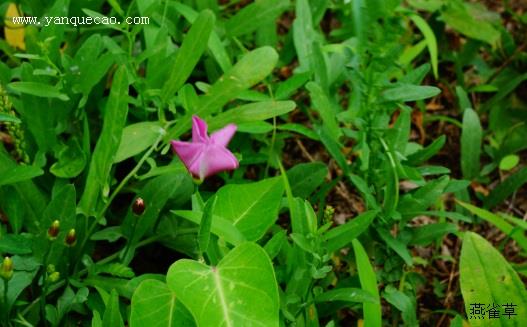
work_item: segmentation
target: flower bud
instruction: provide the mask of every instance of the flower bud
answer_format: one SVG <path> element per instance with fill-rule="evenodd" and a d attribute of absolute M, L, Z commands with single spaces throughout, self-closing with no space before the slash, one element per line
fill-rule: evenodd
<path fill-rule="evenodd" d="M 75 229 L 70 229 L 67 234 L 65 238 L 65 245 L 69 247 L 71 247 L 75 246 L 77 240 L 76 235 Z"/>
<path fill-rule="evenodd" d="M 49 274 L 47 278 L 49 282 L 53 283 L 57 282 L 60 278 L 60 273 L 56 271 L 54 272 L 50 274 Z"/>
<path fill-rule="evenodd" d="M 332 206 L 328 205 L 327 205 L 324 211 L 323 221 L 326 223 L 330 222 L 332 221 L 334 216 L 335 210 Z"/>
<path fill-rule="evenodd" d="M 11 258 L 7 256 L 6 256 L 3 261 L 3 262 L 0 266 L 0 277 L 7 281 L 11 279 L 13 275 L 13 263 Z"/>
<path fill-rule="evenodd" d="M 145 210 L 145 204 L 143 199 L 139 197 L 137 197 L 132 206 L 132 211 L 134 214 L 139 216 L 143 214 Z"/>
<path fill-rule="evenodd" d="M 53 221 L 49 228 L 47 233 L 48 235 L 48 239 L 52 241 L 56 239 L 59 233 L 60 229 L 60 224 L 59 220 L 54 220 L 56 221 Z"/>
<path fill-rule="evenodd" d="M 54 273 L 56 270 L 55 265 L 51 264 L 48 264 L 47 269 L 47 273 L 50 274 Z"/>

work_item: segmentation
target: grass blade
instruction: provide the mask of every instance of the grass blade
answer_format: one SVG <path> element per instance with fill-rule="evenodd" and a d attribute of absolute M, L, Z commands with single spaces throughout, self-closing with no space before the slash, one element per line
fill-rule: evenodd
<path fill-rule="evenodd" d="M 362 289 L 374 296 L 376 303 L 369 303 L 367 302 L 363 303 L 363 307 L 364 325 L 370 327 L 380 327 L 382 324 L 382 316 L 379 292 L 375 272 L 363 247 L 359 241 L 356 239 L 352 241 L 360 281 Z"/>

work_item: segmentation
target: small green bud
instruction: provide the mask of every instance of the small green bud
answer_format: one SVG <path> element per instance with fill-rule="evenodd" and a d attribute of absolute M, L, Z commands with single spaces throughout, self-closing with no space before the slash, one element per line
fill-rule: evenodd
<path fill-rule="evenodd" d="M 56 271 L 54 272 L 50 274 L 49 274 L 47 278 L 49 282 L 53 283 L 57 282 L 60 278 L 60 273 Z"/>
<path fill-rule="evenodd" d="M 48 230 L 47 235 L 48 233 L 48 239 L 52 241 L 56 239 L 59 233 L 60 229 L 60 224 L 59 220 L 54 220 Z"/>
<path fill-rule="evenodd" d="M 75 229 L 70 229 L 67 234 L 65 238 L 65 245 L 69 247 L 71 247 L 75 246 L 77 238 L 76 239 L 76 234 Z"/>
<path fill-rule="evenodd" d="M 50 274 L 54 273 L 56 270 L 55 266 L 53 264 L 49 264 L 47 267 L 47 273 Z"/>
<path fill-rule="evenodd" d="M 194 177 L 192 178 L 194 183 L 194 184 L 198 186 L 202 184 L 203 184 L 204 180 L 202 180 Z"/>
<path fill-rule="evenodd" d="M 11 258 L 7 256 L 6 256 L 3 261 L 3 262 L 0 267 L 0 277 L 7 281 L 11 279 L 13 275 L 13 263 Z"/>

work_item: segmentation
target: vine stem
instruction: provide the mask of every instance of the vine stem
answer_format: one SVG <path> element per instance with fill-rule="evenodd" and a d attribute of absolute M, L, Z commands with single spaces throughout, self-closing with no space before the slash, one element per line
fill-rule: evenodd
<path fill-rule="evenodd" d="M 104 207 L 100 210 L 95 219 L 90 226 L 87 231 L 80 246 L 80 251 L 79 260 L 76 262 L 74 271 L 76 271 L 84 250 L 87 242 L 105 213 L 114 199 L 117 195 L 133 176 L 135 176 L 146 160 L 157 147 L 159 143 L 164 137 L 165 133 L 161 133 L 158 137 L 154 143 L 144 154 L 136 165 L 126 176 L 119 184 L 110 196 Z"/>
<path fill-rule="evenodd" d="M 44 256 L 43 260 L 42 275 L 41 274 L 43 284 L 42 291 L 41 296 L 40 294 L 41 310 L 42 317 L 44 324 L 44 326 L 47 326 L 46 315 L 45 313 L 46 295 L 48 285 L 47 284 L 47 280 L 46 275 L 47 271 L 48 259 L 50 251 L 51 251 L 52 244 L 53 243 L 48 241 L 48 247 Z"/>
<path fill-rule="evenodd" d="M 163 235 L 155 235 L 138 243 L 137 248 L 147 245 L 151 243 L 155 242 L 165 236 Z M 54 284 L 49 287 L 45 295 L 48 295 L 59 289 L 66 284 L 66 280 L 62 280 Z M 118 258 L 120 251 L 118 251 L 99 261 L 95 264 L 101 265 L 110 262 L 115 259 Z M 22 316 L 24 316 L 30 311 L 32 307 L 36 305 L 41 301 L 41 297 L 37 297 L 34 301 L 29 304 L 21 313 Z M 78 273 L 79 277 L 84 275 L 88 272 L 88 268 L 85 268 Z M 5 286 L 3 290 L 6 290 Z"/>
<path fill-rule="evenodd" d="M 4 292 L 3 296 L 4 298 L 4 302 L 6 306 L 7 309 L 8 303 L 8 281 L 7 279 L 3 279 L 4 283 Z"/>

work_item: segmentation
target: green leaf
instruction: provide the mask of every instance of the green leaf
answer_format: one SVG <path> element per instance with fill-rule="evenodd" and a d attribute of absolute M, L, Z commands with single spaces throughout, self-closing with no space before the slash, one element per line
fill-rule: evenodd
<path fill-rule="evenodd" d="M 59 220 L 60 224 L 60 231 L 57 237 L 57 240 L 63 240 L 66 236 L 67 232 L 72 228 L 76 228 L 76 191 L 73 184 L 66 184 L 53 191 L 53 197 L 41 215 L 41 229 L 47 230 L 54 220 Z M 66 248 L 63 243 L 59 241 L 51 242 L 48 257 L 48 263 L 57 265 L 60 264 L 63 258 Z M 38 252 L 43 258 L 47 249 L 46 247 L 41 246 L 33 248 L 36 255 Z M 49 242 L 46 238 L 45 244 Z"/>
<path fill-rule="evenodd" d="M 402 317 L 404 322 L 404 326 L 409 326 L 414 327 L 419 326 L 416 317 L 416 307 L 415 298 L 411 299 L 408 295 L 396 289 L 392 285 L 388 285 L 385 289 L 383 296 L 388 302 L 394 306 L 400 311 L 402 312 Z"/>
<path fill-rule="evenodd" d="M 405 153 L 405 149 L 407 145 L 410 136 L 411 126 L 411 111 L 406 107 L 401 109 L 400 113 L 393 127 L 386 132 L 386 141 L 390 144 L 393 151 L 403 154 Z"/>
<path fill-rule="evenodd" d="M 134 214 L 130 206 L 124 221 L 121 226 L 124 234 L 127 235 L 129 244 L 129 252 L 122 259 L 127 263 L 132 259 L 135 248 L 144 235 L 151 231 L 158 220 L 160 214 L 169 199 L 174 197 L 183 202 L 189 199 L 193 189 L 192 181 L 186 172 L 173 172 L 158 176 L 150 180 L 138 194 L 137 196 L 143 199 L 145 206 L 145 210 L 140 217 Z"/>
<path fill-rule="evenodd" d="M 412 257 L 405 244 L 400 241 L 392 236 L 389 232 L 383 229 L 376 229 L 379 235 L 391 249 L 393 249 L 404 261 L 406 265 L 411 266 L 413 265 Z"/>
<path fill-rule="evenodd" d="M 312 101 L 312 105 L 318 113 L 322 119 L 322 122 L 326 130 L 331 138 L 336 141 L 338 140 L 342 133 L 339 127 L 336 117 L 337 112 L 334 108 L 333 104 L 324 92 L 321 86 L 314 82 L 310 82 L 305 86 L 309 92 Z"/>
<path fill-rule="evenodd" d="M 463 320 L 462 316 L 458 315 L 456 315 L 451 321 L 450 323 L 450 327 L 462 327 L 467 326 L 467 323 Z"/>
<path fill-rule="evenodd" d="M 523 167 L 523 168 L 512 174 L 508 177 L 495 188 L 491 191 L 489 195 L 485 198 L 484 203 L 485 208 L 492 208 L 503 202 L 507 198 L 526 183 L 527 183 L 527 167 Z"/>
<path fill-rule="evenodd" d="M 40 168 L 33 166 L 15 166 L 1 173 L 0 174 L 0 186 L 12 184 L 33 179 L 34 178 L 43 174 L 43 172 Z"/>
<path fill-rule="evenodd" d="M 505 82 L 498 84 L 499 90 L 491 99 L 487 101 L 481 106 L 481 111 L 485 112 L 494 107 L 502 100 L 508 95 L 516 89 L 517 89 L 520 84 L 527 80 L 527 73 L 519 74 L 514 73 L 512 75 L 510 70 L 506 70 L 502 74 L 508 76 L 502 80 Z"/>
<path fill-rule="evenodd" d="M 398 206 L 398 210 L 404 217 L 411 217 L 414 212 L 423 211 L 434 204 L 444 192 L 449 182 L 449 176 L 444 176 L 429 182 L 412 193 L 404 195 L 399 202 Z"/>
<path fill-rule="evenodd" d="M 403 66 L 407 66 L 411 64 L 417 56 L 421 54 L 424 50 L 426 48 L 427 44 L 426 40 L 421 40 L 423 41 L 418 42 L 414 45 L 405 48 L 404 52 L 401 54 L 398 61 Z"/>
<path fill-rule="evenodd" d="M 426 246 L 440 238 L 449 233 L 453 233 L 457 232 L 458 228 L 456 224 L 446 223 L 436 223 L 432 224 L 429 224 L 417 227 L 412 229 L 413 236 L 408 245 L 415 245 Z"/>
<path fill-rule="evenodd" d="M 374 303 L 364 302 L 363 307 L 364 325 L 371 327 L 381 327 L 382 323 L 382 316 L 379 292 L 375 272 L 363 247 L 356 238 L 352 242 L 355 255 L 358 272 L 361 286 L 362 289 L 370 294 L 374 297 L 375 301 Z"/>
<path fill-rule="evenodd" d="M 327 242 L 326 245 L 328 252 L 335 251 L 345 246 L 367 229 L 374 219 L 378 212 L 373 210 L 363 213 L 346 223 L 329 230 L 329 231 L 324 234 L 323 239 Z"/>
<path fill-rule="evenodd" d="M 276 128 L 279 130 L 289 131 L 292 132 L 297 133 L 315 141 L 320 141 L 320 138 L 315 131 L 301 124 L 295 123 L 285 123 L 287 124 L 280 125 Z"/>
<path fill-rule="evenodd" d="M 133 270 L 127 266 L 121 263 L 116 262 L 114 263 L 104 264 L 100 264 L 94 265 L 90 267 L 90 274 L 94 274 L 96 275 L 103 274 L 107 274 L 116 277 L 127 278 L 131 278 L 135 277 Z"/>
<path fill-rule="evenodd" d="M 324 182 L 328 172 L 328 168 L 324 163 L 318 162 L 313 162 L 309 163 L 304 163 L 296 165 L 294 167 L 287 171 L 287 175 L 290 185 L 294 197 L 306 198 L 318 188 Z"/>
<path fill-rule="evenodd" d="M 73 305 L 78 305 L 86 302 L 89 292 L 88 288 L 84 287 L 80 288 L 76 293 L 68 286 L 64 291 L 64 292 L 59 298 L 57 302 L 57 307 L 55 311 L 56 315 L 55 320 L 56 318 L 56 325 L 58 325 L 62 319 L 71 309 Z M 46 306 L 46 310 L 50 307 Z M 53 307 L 50 305 L 51 309 Z"/>
<path fill-rule="evenodd" d="M 201 253 L 205 253 L 207 251 L 209 244 L 213 215 L 213 212 L 215 208 L 217 200 L 217 196 L 213 196 L 212 198 L 207 201 L 203 210 L 203 216 L 200 223 L 200 228 L 198 234 L 198 242 L 199 248 Z"/>
<path fill-rule="evenodd" d="M 183 259 L 176 262 L 170 267 L 167 276 L 167 283 L 170 289 L 176 293 L 179 299 L 189 310 L 193 315 L 198 326 L 215 326 L 219 324 L 225 326 L 240 326 L 259 325 L 272 327 L 279 326 L 279 302 L 277 285 L 272 264 L 265 251 L 255 243 L 243 243 L 232 250 L 221 260 L 217 266 L 209 266 L 193 260 Z"/>
<path fill-rule="evenodd" d="M 311 75 L 310 71 L 305 73 L 299 73 L 295 74 L 291 77 L 285 81 L 278 84 L 275 94 L 275 98 L 279 100 L 284 100 L 289 98 L 297 90 L 308 81 Z"/>
<path fill-rule="evenodd" d="M 235 245 L 241 244 L 242 242 L 246 241 L 245 236 L 233 225 L 231 221 L 219 216 L 214 215 L 212 219 L 211 232 L 219 237 L 223 238 L 229 243 Z M 202 212 L 186 210 L 173 210 L 172 213 L 180 217 L 199 225 L 201 224 L 201 220 L 203 215 Z"/>
<path fill-rule="evenodd" d="M 376 303 L 377 299 L 372 295 L 366 291 L 362 289 L 352 288 L 337 288 L 325 292 L 315 297 L 315 301 L 319 303 L 322 302 L 331 302 L 335 301 L 354 302 L 363 302 Z"/>
<path fill-rule="evenodd" d="M 58 153 L 58 161 L 53 164 L 50 168 L 50 172 L 54 175 L 61 178 L 73 178 L 78 176 L 84 169 L 86 165 L 87 159 L 87 155 L 82 149 L 77 139 L 70 139 L 67 144 L 60 149 Z"/>
<path fill-rule="evenodd" d="M 409 5 L 415 8 L 431 12 L 433 12 L 439 9 L 444 5 L 444 1 L 442 0 L 408 0 Z"/>
<path fill-rule="evenodd" d="M 333 138 L 331 133 L 323 126 L 317 129 L 317 133 L 318 133 L 321 141 L 326 148 L 326 149 L 335 160 L 340 167 L 344 172 L 347 176 L 349 173 L 349 166 L 345 157 L 341 151 L 342 145 L 338 143 L 337 139 Z"/>
<path fill-rule="evenodd" d="M 285 230 L 280 230 L 278 233 L 274 234 L 272 238 L 265 244 L 264 248 L 271 260 L 275 257 L 277 256 L 281 249 L 287 241 L 286 232 Z"/>
<path fill-rule="evenodd" d="M 508 171 L 513 169 L 513 168 L 517 166 L 520 160 L 519 156 L 515 154 L 511 154 L 506 156 L 501 159 L 499 165 L 499 169 L 502 170 Z"/>
<path fill-rule="evenodd" d="M 88 38 L 77 51 L 73 60 L 71 69 L 75 68 L 75 74 L 72 74 L 74 80 L 73 80 L 71 89 L 75 92 L 84 94 L 80 102 L 79 107 L 83 107 L 87 101 L 91 90 L 106 74 L 113 63 L 115 58 L 113 54 L 106 52 L 103 53 L 104 49 L 103 39 L 100 34 L 95 33 Z M 92 64 L 96 62 L 96 65 Z"/>
<path fill-rule="evenodd" d="M 28 254 L 32 252 L 32 239 L 24 235 L 5 234 L 1 236 L 0 241 L 0 253 L 23 254 Z"/>
<path fill-rule="evenodd" d="M 143 274 L 130 280 L 121 278 L 101 276 L 100 275 L 94 276 L 90 276 L 82 280 L 86 286 L 90 286 L 95 287 L 109 293 L 115 289 L 120 296 L 130 299 L 137 288 L 142 281 L 152 279 L 164 281 L 164 276 L 156 274 Z M 107 300 L 103 298 L 105 301 Z"/>
<path fill-rule="evenodd" d="M 190 313 L 177 298 L 175 293 L 169 289 L 165 283 L 155 280 L 144 280 L 138 287 L 132 296 L 130 320 L 130 327 L 155 326 L 163 327 L 190 326 L 195 326 L 194 319 Z"/>
<path fill-rule="evenodd" d="M 209 50 L 216 60 L 221 68 L 224 72 L 228 71 L 232 66 L 229 56 L 224 45 L 218 35 L 213 29 L 210 37 L 208 43 Z M 193 23 L 198 16 L 198 13 L 188 6 L 178 2 L 171 2 L 167 4 L 173 6 L 179 12 L 190 22 Z"/>
<path fill-rule="evenodd" d="M 465 109 L 470 108 L 472 108 L 472 105 L 467 93 L 463 87 L 458 85 L 457 87 L 456 85 L 456 94 L 458 98 L 459 108 L 460 108 L 460 112 L 463 113 Z"/>
<path fill-rule="evenodd" d="M 12 187 L 6 187 L 0 188 L 0 198 L 2 198 L 2 202 L 0 204 L 0 208 L 9 219 L 9 224 L 12 229 L 14 234 L 19 234 L 23 227 L 26 220 L 31 227 L 35 227 L 38 219 L 33 220 L 28 217 L 27 218 L 28 204 L 13 185 Z"/>
<path fill-rule="evenodd" d="M 289 191 L 287 191 L 287 197 L 290 212 L 291 220 L 291 226 L 292 232 L 303 237 L 310 235 L 314 235 L 317 231 L 317 218 L 312 206 L 309 201 L 298 198 L 289 199 Z"/>
<path fill-rule="evenodd" d="M 159 136 L 165 133 L 164 129 L 156 122 L 141 122 L 126 126 L 123 130 L 120 144 L 114 159 L 114 163 L 118 163 L 142 152 L 155 143 L 155 142 Z"/>
<path fill-rule="evenodd" d="M 271 73 L 276 64 L 278 59 L 278 55 L 274 49 L 270 47 L 261 47 L 250 52 L 245 55 L 224 75 L 217 80 L 209 89 L 207 93 L 199 98 L 199 106 L 193 111 L 188 113 L 180 119 L 176 125 L 170 129 L 166 139 L 175 139 L 188 130 L 191 126 L 191 119 L 192 115 L 197 115 L 204 118 L 220 109 L 229 101 L 235 98 L 241 92 L 251 87 L 262 80 Z"/>
<path fill-rule="evenodd" d="M 433 86 L 422 86 L 407 84 L 401 84 L 403 85 L 398 85 L 385 90 L 382 94 L 384 101 L 395 102 L 407 102 L 427 99 L 437 95 L 442 91 L 438 88 Z"/>
<path fill-rule="evenodd" d="M 527 237 L 524 235 L 522 230 L 516 228 L 508 222 L 502 217 L 486 210 L 477 207 L 470 204 L 459 201 L 457 201 L 460 205 L 468 210 L 474 214 L 494 225 L 503 232 L 503 233 L 512 238 L 527 252 Z"/>
<path fill-rule="evenodd" d="M 16 266 L 13 268 L 15 269 L 14 273 L 12 277 L 8 282 L 7 305 L 3 302 L 0 308 L 0 314 L 6 314 L 4 310 L 8 312 L 22 292 L 31 284 L 33 279 L 37 273 L 37 270 L 27 271 L 17 270 Z M 4 290 L 5 284 L 2 279 L 2 281 L 0 284 L 0 294 L 4 295 Z"/>
<path fill-rule="evenodd" d="M 121 230 L 121 226 L 111 226 L 96 232 L 91 235 L 90 240 L 100 241 L 102 240 L 110 242 L 114 242 L 124 236 Z"/>
<path fill-rule="evenodd" d="M 65 94 L 61 93 L 57 88 L 48 84 L 41 83 L 37 82 L 13 82 L 8 84 L 8 88 L 13 91 L 34 96 L 48 98 L 57 98 L 63 101 L 68 101 L 69 97 Z"/>
<path fill-rule="evenodd" d="M 279 15 L 289 7 L 289 2 L 284 0 L 258 0 L 239 11 L 225 22 L 225 28 L 228 35 L 235 37 L 246 34 L 252 33 L 262 25 L 268 22 L 274 22 Z"/>
<path fill-rule="evenodd" d="M 45 209 L 48 199 L 31 180 L 26 180 L 12 185 L 16 190 L 19 200 L 19 208 L 23 210 L 24 214 L 25 227 L 32 233 L 36 233 L 40 232 L 39 223 L 41 218 L 41 214 Z M 2 145 L 0 145 L 0 175 L 4 175 L 9 170 L 13 169 L 18 166 L 13 159 L 7 154 Z"/>
<path fill-rule="evenodd" d="M 442 135 L 436 139 L 430 144 L 426 147 L 408 156 L 408 162 L 412 165 L 416 166 L 424 162 L 434 156 L 444 145 L 446 141 L 446 136 Z"/>
<path fill-rule="evenodd" d="M 103 316 L 103 326 L 114 327 L 124 327 L 124 323 L 119 310 L 119 296 L 116 290 L 112 289 L 110 298 L 106 306 L 106 309 Z"/>
<path fill-rule="evenodd" d="M 409 16 L 409 17 L 424 35 L 425 39 L 430 55 L 434 77 L 437 79 L 438 77 L 438 56 L 437 41 L 432 29 L 426 21 L 418 15 L 413 14 Z"/>
<path fill-rule="evenodd" d="M 91 323 L 91 327 L 104 327 L 102 324 L 102 320 L 98 311 L 94 310 L 92 312 L 93 315 Z"/>
<path fill-rule="evenodd" d="M 91 159 L 86 186 L 83 194 L 79 203 L 79 210 L 84 214 L 90 216 L 95 215 L 100 198 L 102 189 L 107 185 L 110 174 L 111 167 L 120 144 L 122 132 L 126 121 L 128 110 L 128 84 L 126 67 L 120 66 L 114 76 L 110 93 L 105 109 L 104 121 L 101 133 Z"/>
<path fill-rule="evenodd" d="M 19 124 L 21 123 L 21 120 L 16 117 L 12 115 L 1 113 L 0 114 L 0 122 L 9 122 Z"/>
<path fill-rule="evenodd" d="M 502 255 L 487 241 L 478 234 L 471 232 L 466 232 L 463 239 L 460 261 L 460 276 L 461 292 L 465 303 L 466 313 L 470 312 L 471 304 L 482 303 L 486 305 L 491 304 L 495 304 L 499 305 L 498 311 L 503 312 L 505 304 L 511 304 L 515 305 L 514 310 L 517 316 L 512 316 L 512 319 L 508 319 L 506 315 L 501 314 L 499 319 L 492 319 L 484 320 L 476 318 L 470 319 L 470 325 L 475 327 L 482 326 L 521 326 L 527 316 L 527 292 L 524 284 L 520 279 L 515 271 Z"/>
<path fill-rule="evenodd" d="M 462 34 L 471 38 L 485 42 L 494 47 L 496 47 L 500 39 L 500 32 L 490 23 L 480 19 L 476 19 L 465 7 L 466 4 L 459 2 L 459 5 L 453 1 L 454 5 L 447 6 L 447 10 L 442 11 L 442 17 L 446 24 Z"/>
<path fill-rule="evenodd" d="M 176 55 L 169 78 L 164 85 L 160 95 L 165 102 L 178 91 L 188 78 L 196 65 L 207 46 L 210 35 L 214 26 L 215 18 L 214 13 L 209 10 L 203 10 L 193 23 Z"/>
<path fill-rule="evenodd" d="M 230 123 L 238 124 L 260 121 L 282 115 L 292 111 L 296 105 L 294 101 L 262 101 L 264 102 L 259 102 L 242 105 L 228 110 L 217 115 L 210 120 L 209 121 L 209 129 L 214 130 L 220 128 Z"/>
<path fill-rule="evenodd" d="M 474 110 L 468 108 L 464 110 L 463 121 L 463 127 L 461 135 L 461 168 L 464 179 L 471 180 L 479 176 L 480 170 L 480 157 L 482 141 L 482 129 L 478 115 Z"/>
<path fill-rule="evenodd" d="M 217 201 L 214 214 L 231 221 L 236 228 L 250 241 L 255 241 L 261 238 L 265 233 L 274 223 L 278 217 L 278 212 L 281 202 L 284 186 L 281 177 L 270 178 L 258 182 L 238 185 L 230 184 L 223 187 L 217 192 Z"/>
<path fill-rule="evenodd" d="M 312 72 L 314 65 L 313 60 L 314 48 L 314 44 L 316 33 L 313 24 L 309 1 L 307 0 L 297 0 L 295 7 L 295 15 L 296 17 L 293 23 L 293 41 L 300 66 L 296 69 L 298 73 L 308 72 Z"/>

